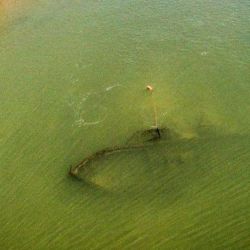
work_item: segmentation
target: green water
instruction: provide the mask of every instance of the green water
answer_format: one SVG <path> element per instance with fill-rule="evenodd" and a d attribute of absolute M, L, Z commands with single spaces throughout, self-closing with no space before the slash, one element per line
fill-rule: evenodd
<path fill-rule="evenodd" d="M 1 161 L 0 182 L 1 211 L 0 216 L 0 249 L 215 249 L 246 249 L 250 244 L 249 196 L 250 97 L 249 83 L 250 77 L 249 65 L 250 61 L 250 6 L 249 1 L 193 1 L 162 1 L 87 1 L 54 1 L 40 0 L 17 10 L 1 10 L 0 41 L 0 157 Z M 122 144 L 136 131 L 150 128 L 154 123 L 151 100 L 145 91 L 145 86 L 150 83 L 154 86 L 154 101 L 157 107 L 159 126 L 169 128 L 180 136 L 181 140 L 158 143 L 144 149 L 112 155 L 92 163 L 88 176 L 90 185 L 68 176 L 69 167 L 78 163 L 87 156 L 102 148 Z"/>

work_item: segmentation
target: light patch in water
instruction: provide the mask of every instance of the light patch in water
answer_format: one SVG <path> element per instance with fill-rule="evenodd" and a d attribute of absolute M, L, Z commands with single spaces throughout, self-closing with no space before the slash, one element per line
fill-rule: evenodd
<path fill-rule="evenodd" d="M 104 121 L 106 117 L 101 120 L 95 121 L 93 121 L 89 122 L 81 118 L 79 120 L 75 121 L 75 124 L 79 127 L 85 126 L 89 126 L 96 125 Z"/>
<path fill-rule="evenodd" d="M 99 91 L 92 92 L 88 92 L 82 95 L 78 96 L 72 96 L 68 102 L 68 105 L 72 108 L 74 117 L 75 117 L 74 121 L 73 126 L 81 127 L 86 126 L 92 126 L 97 125 L 104 121 L 106 119 L 107 113 L 107 109 L 105 105 L 104 104 L 105 98 L 109 97 L 106 93 L 118 87 L 122 87 L 123 86 L 119 84 L 115 84 L 107 87 L 106 88 Z M 72 75 L 70 79 L 72 83 L 75 83 L 79 81 L 79 79 L 74 79 Z M 93 115 L 97 115 L 95 114 L 100 114 L 97 118 L 92 120 Z M 95 101 L 98 100 L 98 102 Z"/>
<path fill-rule="evenodd" d="M 207 51 L 203 51 L 199 54 L 201 54 L 201 56 L 207 56 L 208 52 Z"/>
<path fill-rule="evenodd" d="M 119 84 L 115 84 L 117 85 L 114 85 L 106 87 L 105 91 L 109 91 L 113 89 L 114 88 L 122 86 Z"/>

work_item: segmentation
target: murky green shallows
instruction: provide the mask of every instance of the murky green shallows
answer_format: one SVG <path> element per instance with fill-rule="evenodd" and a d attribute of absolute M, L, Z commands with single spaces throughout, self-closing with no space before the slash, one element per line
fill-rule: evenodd
<path fill-rule="evenodd" d="M 0 200 L 1 204 L 0 223 L 0 249 L 22 250 L 39 249 L 190 249 L 247 249 L 250 244 L 249 240 L 250 224 L 249 218 L 250 138 L 250 73 L 249 69 L 250 57 L 250 8 L 249 1 L 196 1 L 192 0 L 184 1 L 157 0 L 153 1 L 93 1 L 88 0 L 70 1 L 27 0 L 17 6 L 13 3 L 8 5 L 7 0 L 0 4 L 0 160 Z M 151 99 L 145 91 L 147 84 L 154 86 L 154 102 L 157 109 L 159 128 L 167 128 L 176 135 L 172 139 L 160 140 L 142 148 L 120 152 L 89 162 L 88 168 L 80 169 L 80 180 L 68 176 L 69 166 L 75 166 L 85 158 L 103 149 L 125 144 L 135 132 L 150 129 L 154 124 Z"/>

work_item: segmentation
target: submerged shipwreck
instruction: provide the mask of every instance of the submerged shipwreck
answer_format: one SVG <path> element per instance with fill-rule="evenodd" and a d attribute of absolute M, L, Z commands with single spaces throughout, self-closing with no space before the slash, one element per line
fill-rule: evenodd
<path fill-rule="evenodd" d="M 122 145 L 112 146 L 114 147 L 108 147 L 98 151 L 90 155 L 83 160 L 79 164 L 70 167 L 69 174 L 74 177 L 81 179 L 80 174 L 81 170 L 86 169 L 89 164 L 94 161 L 105 157 L 106 156 L 117 153 L 125 151 L 134 150 L 152 146 L 156 143 L 162 140 L 166 140 L 171 141 L 178 138 L 178 135 L 173 131 L 168 128 L 162 128 L 158 126 L 157 111 L 155 103 L 152 95 L 153 91 L 153 87 L 150 85 L 146 86 L 146 90 L 150 95 L 152 108 L 153 112 L 154 124 L 151 128 L 135 132 L 128 140 L 126 144 Z"/>
<path fill-rule="evenodd" d="M 152 143 L 155 143 L 160 140 L 165 139 L 170 139 L 176 136 L 173 132 L 166 128 L 161 128 L 155 127 L 157 128 L 146 129 L 148 130 L 139 131 L 135 133 L 129 138 L 128 142 L 133 141 L 139 141 L 139 143 L 128 143 L 124 145 L 109 147 L 96 152 L 89 156 L 85 158 L 85 159 L 75 166 L 72 166 L 69 171 L 70 175 L 78 178 L 79 172 L 84 168 L 91 162 L 111 154 L 120 153 L 118 152 L 129 150 L 133 150 L 146 147 L 152 145 Z"/>

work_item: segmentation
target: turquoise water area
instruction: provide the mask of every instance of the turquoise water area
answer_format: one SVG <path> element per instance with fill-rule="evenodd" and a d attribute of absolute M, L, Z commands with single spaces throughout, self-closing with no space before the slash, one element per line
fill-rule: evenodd
<path fill-rule="evenodd" d="M 250 94 L 249 86 L 250 78 L 249 64 L 250 60 L 250 6 L 249 1 L 194 1 L 146 0 L 110 1 L 69 0 L 54 1 L 42 0 L 34 2 L 30 0 L 17 8 L 7 9 L 0 6 L 0 123 L 0 157 L 1 161 L 0 182 L 0 199 L 1 203 L 0 224 L 1 249 L 232 249 L 246 249 L 250 244 L 249 198 Z M 154 124 L 152 99 L 144 89 L 148 83 L 154 87 L 153 102 L 157 108 L 158 125 L 174 131 L 181 139 L 161 141 L 139 150 L 133 150 L 111 155 L 93 162 L 82 173 L 90 182 L 83 182 L 68 176 L 69 166 L 77 164 L 89 155 L 106 147 L 124 144 L 134 132 L 151 128 Z"/>

